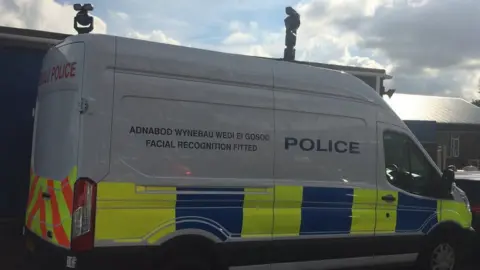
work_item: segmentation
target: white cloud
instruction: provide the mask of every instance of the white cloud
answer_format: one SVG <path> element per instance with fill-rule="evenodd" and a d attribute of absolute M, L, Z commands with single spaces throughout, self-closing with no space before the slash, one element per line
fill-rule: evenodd
<path fill-rule="evenodd" d="M 332 60 L 328 63 L 340 65 L 356 66 L 368 68 L 379 69 L 383 69 L 387 70 L 392 68 L 389 66 L 383 65 L 372 59 L 368 57 L 356 56 L 352 56 L 347 46 L 344 49 L 344 54 L 337 60 Z"/>
<path fill-rule="evenodd" d="M 257 45 L 253 45 L 249 47 L 247 55 L 263 57 L 272 57 L 272 55 L 263 47 L 265 46 Z"/>
<path fill-rule="evenodd" d="M 294 8 L 300 13 L 302 22 L 298 35 L 296 50 L 296 59 L 384 69 L 395 77 L 388 84 L 396 87 L 398 92 L 461 96 L 467 99 L 477 96 L 480 74 L 480 37 L 471 33 L 480 33 L 480 4 L 476 1 L 434 0 L 298 0 Z M 138 5 L 136 11 L 142 14 L 130 13 L 128 7 L 122 7 L 123 12 L 116 10 L 108 11 L 111 33 L 141 39 L 174 44 L 181 44 L 213 50 L 250 55 L 282 58 L 284 47 L 283 7 L 292 4 L 291 0 L 267 0 L 257 5 L 252 5 L 247 1 L 238 0 L 228 3 L 218 0 L 206 0 L 199 3 L 185 0 L 177 0 L 159 4 L 162 8 L 151 12 L 151 5 Z M 0 25 L 36 29 L 66 33 L 74 33 L 72 22 L 75 13 L 70 5 L 63 5 L 50 0 L 0 0 Z M 102 19 L 96 17 L 95 32 L 105 33 L 108 28 Z M 274 15 L 265 20 L 252 21 L 265 12 Z M 249 15 L 249 19 L 241 20 L 245 10 Z M 215 6 L 219 10 L 203 9 L 207 6 Z M 134 22 L 141 25 L 140 29 L 132 28 Z"/>
<path fill-rule="evenodd" d="M 472 1 L 459 2 L 455 1 L 401 0 L 304 0 L 293 7 L 300 13 L 302 23 L 298 33 L 296 52 L 296 59 L 373 68 L 384 68 L 395 78 L 385 84 L 390 87 L 396 87 L 398 92 L 458 96 L 470 99 L 478 96 L 478 85 L 480 78 L 480 37 L 471 33 L 480 33 L 480 2 Z M 257 41 L 243 44 L 239 42 L 230 42 L 228 47 L 221 50 L 247 54 L 254 54 L 253 46 L 264 55 L 283 56 L 284 30 L 279 26 L 277 31 L 266 33 L 259 24 L 256 28 L 246 26 L 249 22 L 235 21 L 230 26 L 231 34 L 239 32 L 253 36 Z M 268 39 L 269 35 L 275 39 Z"/>
<path fill-rule="evenodd" d="M 459 80 L 462 81 L 460 91 L 461 89 L 461 96 L 467 99 L 467 100 L 480 99 L 480 94 L 479 90 L 480 82 L 480 69 L 478 69 L 468 73 L 464 73 L 460 74 L 460 76 Z"/>
<path fill-rule="evenodd" d="M 0 0 L 0 25 L 11 27 L 26 28 L 53 32 L 57 32 L 69 34 L 75 34 L 76 32 L 73 27 L 73 19 L 76 14 L 71 4 L 60 4 L 52 0 Z M 155 30 L 148 33 L 143 33 L 131 31 L 125 35 L 129 37 L 167 43 L 179 45 L 181 42 L 169 37 L 159 30 Z M 98 17 L 94 16 L 94 28 L 93 33 L 107 33 L 107 26 L 104 20 Z M 123 12 L 115 11 L 109 11 L 110 15 L 121 20 L 126 21 L 129 19 L 129 15 Z"/>
<path fill-rule="evenodd" d="M 201 46 L 211 50 L 254 56 L 269 57 L 276 56 L 279 50 L 283 51 L 282 42 L 283 37 L 279 34 L 264 31 L 257 22 L 253 21 L 246 22 L 236 21 L 232 21 L 228 23 L 227 29 L 231 32 L 221 41 L 221 45 L 211 46 L 202 44 Z"/>
<path fill-rule="evenodd" d="M 213 46 L 207 49 L 209 49 L 224 52 L 253 56 L 264 57 L 273 57 L 271 53 L 265 48 L 265 46 L 254 44 L 250 44 L 252 45 L 239 45 L 217 46 Z"/>
<path fill-rule="evenodd" d="M 120 19 L 126 21 L 130 19 L 130 16 L 126 13 L 119 11 L 109 11 L 109 13 L 112 17 Z"/>
<path fill-rule="evenodd" d="M 76 33 L 73 27 L 73 19 L 76 14 L 71 4 L 60 4 L 52 0 L 2 0 L 0 3 L 0 25 L 21 28 L 28 28 L 32 29 L 71 34 Z M 94 33 L 107 33 L 107 24 L 101 19 L 94 16 Z"/>
<path fill-rule="evenodd" d="M 231 21 L 228 26 L 228 29 L 233 32 L 237 31 L 241 31 L 244 27 L 243 28 L 243 23 L 239 21 Z"/>
<path fill-rule="evenodd" d="M 179 41 L 169 37 L 163 32 L 160 30 L 154 30 L 148 33 L 142 33 L 134 31 L 127 33 L 127 37 L 139 39 L 165 43 L 176 45 L 180 45 Z"/>
<path fill-rule="evenodd" d="M 252 35 L 247 33 L 241 32 L 235 32 L 231 34 L 228 37 L 223 40 L 223 44 L 227 45 L 240 44 L 247 44 L 252 43 L 256 41 L 256 38 Z"/>
<path fill-rule="evenodd" d="M 337 16 L 344 16 L 348 17 L 358 14 L 369 16 L 374 15 L 375 7 L 381 4 L 382 0 L 369 0 L 365 8 L 361 0 L 307 0 L 299 3 L 295 8 L 301 15 L 302 23 L 297 36 L 296 59 L 303 60 L 325 62 L 379 68 L 392 67 L 386 61 L 382 63 L 368 56 L 352 56 L 349 48 L 354 47 L 362 39 L 353 32 L 343 31 L 333 23 Z M 228 25 L 230 33 L 223 41 L 223 46 L 218 50 L 257 56 L 283 57 L 285 31 L 282 21 L 279 19 L 277 31 L 265 31 L 260 24 L 254 21 L 231 21 Z M 325 12 L 319 17 L 317 8 L 323 8 Z"/>
<path fill-rule="evenodd" d="M 251 21 L 250 23 L 249 21 L 249 26 L 250 28 L 255 30 L 258 29 L 259 26 L 257 22 L 253 21 Z"/>

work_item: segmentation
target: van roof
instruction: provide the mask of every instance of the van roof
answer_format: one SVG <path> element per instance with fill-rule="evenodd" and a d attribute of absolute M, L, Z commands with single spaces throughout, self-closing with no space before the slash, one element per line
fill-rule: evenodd
<path fill-rule="evenodd" d="M 308 92 L 312 92 L 349 98 L 379 105 L 385 108 L 390 108 L 377 92 L 362 81 L 354 76 L 342 71 L 287 62 L 242 55 L 193 48 L 115 36 L 98 34 L 83 34 L 68 37 L 65 42 L 85 41 L 85 43 L 110 44 L 106 39 L 111 39 L 115 44 L 117 56 L 115 68 L 119 71 L 140 73 L 153 76 L 157 74 L 186 77 L 199 80 L 204 79 L 218 81 L 222 83 L 233 83 L 249 85 L 260 87 L 274 87 L 278 89 L 293 89 Z"/>

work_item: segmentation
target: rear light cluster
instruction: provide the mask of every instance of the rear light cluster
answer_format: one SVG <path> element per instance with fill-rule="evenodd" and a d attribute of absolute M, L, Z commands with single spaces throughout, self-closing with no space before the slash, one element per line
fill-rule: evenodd
<path fill-rule="evenodd" d="M 95 182 L 87 178 L 81 178 L 76 181 L 74 189 L 74 198 L 72 216 L 72 234 L 71 249 L 74 251 L 86 251 L 92 249 L 94 245 L 95 216 L 96 210 L 96 200 L 97 186 Z"/>

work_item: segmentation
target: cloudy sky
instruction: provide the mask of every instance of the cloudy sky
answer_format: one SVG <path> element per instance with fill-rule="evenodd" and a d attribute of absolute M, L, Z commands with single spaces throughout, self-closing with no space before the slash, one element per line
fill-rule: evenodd
<path fill-rule="evenodd" d="M 96 32 L 132 37 L 208 49 L 249 55 L 279 57 L 283 56 L 285 6 L 292 6 L 301 14 L 302 24 L 299 30 L 297 44 L 297 60 L 305 60 L 386 69 L 394 78 L 388 85 L 399 92 L 463 97 L 468 100 L 479 98 L 478 87 L 480 76 L 480 0 L 261 0 L 91 0 L 95 7 Z M 0 0 L 0 25 L 68 33 L 73 33 L 72 21 L 74 14 L 70 1 L 60 0 Z"/>

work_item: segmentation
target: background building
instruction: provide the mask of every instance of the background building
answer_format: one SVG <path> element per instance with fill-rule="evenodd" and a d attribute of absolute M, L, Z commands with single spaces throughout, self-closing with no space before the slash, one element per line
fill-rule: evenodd
<path fill-rule="evenodd" d="M 427 149 L 434 159 L 441 168 L 445 168 L 446 165 L 454 165 L 458 168 L 468 165 L 473 165 L 480 169 L 480 108 L 463 99 L 459 98 L 416 95 L 401 94 L 397 93 L 390 98 L 384 98 L 403 121 L 404 120 L 412 131 Z M 441 147 L 441 153 L 436 153 L 435 148 Z M 431 144 L 434 139 L 435 143 Z M 441 154 L 440 158 L 437 154 Z"/>
<path fill-rule="evenodd" d="M 346 66 L 330 64 L 311 62 L 295 61 L 300 64 L 305 64 L 313 66 L 336 70 L 344 71 L 353 75 L 360 79 L 370 86 L 378 93 L 380 93 L 381 89 L 384 85 L 384 80 L 392 79 L 392 76 L 386 74 L 386 70 L 382 69 L 365 68 L 350 66 Z"/>
<path fill-rule="evenodd" d="M 386 70 L 382 69 L 365 68 L 359 67 L 330 64 L 313 62 L 301 61 L 294 61 L 294 63 L 307 65 L 324 68 L 342 71 L 349 73 L 355 76 L 363 81 L 368 85 L 372 87 L 376 92 L 380 94 L 381 90 L 384 86 L 384 81 L 388 79 L 392 79 L 391 75 L 386 74 Z M 278 61 L 284 61 L 281 57 L 280 59 L 274 59 Z"/>

